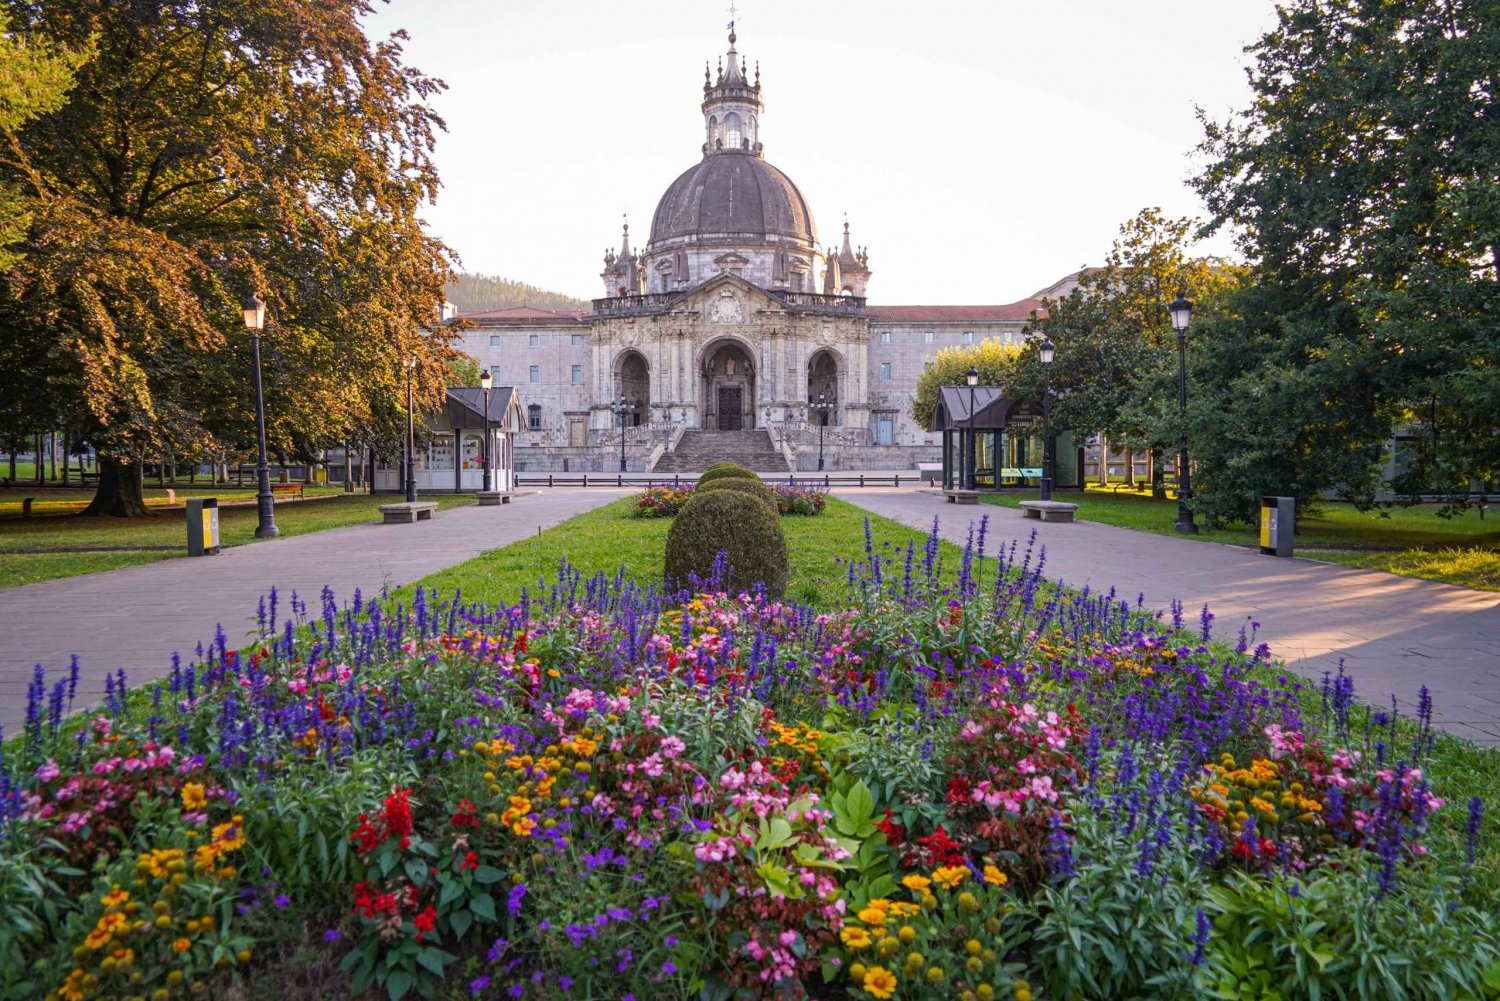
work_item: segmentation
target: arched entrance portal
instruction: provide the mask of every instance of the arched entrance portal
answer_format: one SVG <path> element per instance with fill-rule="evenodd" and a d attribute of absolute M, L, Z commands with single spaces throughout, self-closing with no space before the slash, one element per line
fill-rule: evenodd
<path fill-rule="evenodd" d="M 756 415 L 755 375 L 751 358 L 748 352 L 736 342 L 726 341 L 711 347 L 706 357 L 703 373 L 705 428 L 721 430 L 741 430 L 755 427 Z"/>
<path fill-rule="evenodd" d="M 632 409 L 626 416 L 626 423 L 630 426 L 637 426 L 649 419 L 651 410 L 649 370 L 646 360 L 639 352 L 631 350 L 623 353 L 619 359 L 616 376 L 619 397 L 623 398 Z"/>
<path fill-rule="evenodd" d="M 814 354 L 809 363 L 807 397 L 809 405 L 819 403 L 820 399 L 830 405 L 827 422 L 830 426 L 839 424 L 838 363 L 836 356 L 828 350 L 820 350 Z M 815 416 L 814 423 L 822 423 Z"/>

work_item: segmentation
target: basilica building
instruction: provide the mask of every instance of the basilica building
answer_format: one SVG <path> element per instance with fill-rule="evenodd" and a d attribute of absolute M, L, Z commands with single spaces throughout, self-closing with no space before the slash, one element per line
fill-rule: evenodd
<path fill-rule="evenodd" d="M 733 31 L 716 75 L 706 69 L 701 102 L 704 139 L 698 160 L 669 184 L 657 205 L 644 246 L 633 245 L 628 223 L 616 249 L 605 252 L 599 297 L 587 311 L 559 312 L 523 307 L 465 314 L 464 350 L 492 370 L 496 383 L 516 387 L 524 418 L 514 457 L 519 470 L 617 470 L 622 434 L 627 465 L 634 471 L 690 471 L 718 458 L 737 458 L 763 469 L 815 469 L 820 437 L 829 470 L 904 469 L 940 459 L 940 439 L 911 419 L 910 402 L 924 365 L 939 349 L 994 338 L 1015 344 L 1041 297 L 1066 295 L 1071 277 L 1020 302 L 1002 305 L 872 306 L 872 255 L 854 243 L 846 220 L 836 246 L 822 243 L 810 204 L 792 180 L 765 158 L 761 73 L 743 64 Z"/>

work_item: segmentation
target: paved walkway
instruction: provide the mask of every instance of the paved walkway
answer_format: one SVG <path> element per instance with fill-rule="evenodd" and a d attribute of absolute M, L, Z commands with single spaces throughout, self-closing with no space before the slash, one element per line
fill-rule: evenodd
<path fill-rule="evenodd" d="M 519 495 L 508 506 L 470 506 L 438 512 L 433 520 L 407 525 L 365 524 L 230 548 L 213 557 L 178 559 L 0 590 L 0 721 L 7 734 L 17 732 L 25 716 L 25 691 L 37 662 L 48 668 L 50 678 L 65 676 L 71 654 L 81 656 L 80 705 L 102 698 L 105 675 L 123 667 L 132 686 L 168 673 L 173 650 L 189 657 L 199 643 L 208 644 L 220 623 L 232 644 L 247 637 L 254 626 L 258 599 L 274 585 L 284 597 L 293 591 L 315 608 L 324 585 L 331 586 L 342 604 L 359 588 L 369 596 L 388 584 L 396 587 L 531 535 L 631 492 L 608 488 L 558 488 Z"/>
<path fill-rule="evenodd" d="M 1260 636 L 1292 669 L 1315 680 L 1343 660 L 1361 698 L 1377 703 L 1388 702 L 1393 692 L 1411 713 L 1421 684 L 1431 689 L 1439 726 L 1482 743 L 1500 745 L 1500 594 L 1307 560 L 1269 558 L 1249 549 L 1148 534 L 1095 523 L 1056 524 L 1023 519 L 1020 511 L 990 505 L 961 509 L 926 491 L 865 488 L 835 491 L 839 498 L 912 527 L 929 529 L 936 514 L 944 539 L 963 545 L 970 522 L 989 514 L 988 553 L 1000 542 L 1028 538 L 1034 528 L 1046 550 L 1046 576 L 1075 587 L 1114 588 L 1133 604 L 1140 593 L 1150 609 L 1167 609 L 1173 599 L 1183 599 L 1190 624 L 1206 602 L 1215 616 L 1215 635 L 1230 640 L 1247 620 L 1261 622 Z"/>

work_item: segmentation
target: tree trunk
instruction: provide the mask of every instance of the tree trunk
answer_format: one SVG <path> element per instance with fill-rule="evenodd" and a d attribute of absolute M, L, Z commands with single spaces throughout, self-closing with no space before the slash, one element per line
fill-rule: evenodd
<path fill-rule="evenodd" d="M 118 517 L 141 517 L 149 513 L 144 502 L 139 463 L 100 453 L 97 457 L 99 481 L 95 496 L 83 513 L 87 515 L 108 515 Z"/>
<path fill-rule="evenodd" d="M 46 473 L 46 466 L 43 451 L 43 437 L 42 433 L 37 433 L 34 438 L 35 479 L 38 486 L 45 485 Z"/>
<path fill-rule="evenodd" d="M 1135 485 L 1135 477 L 1134 468 L 1135 456 L 1132 448 L 1126 447 L 1124 450 L 1124 467 L 1125 485 L 1132 487 Z"/>
<path fill-rule="evenodd" d="M 1149 459 L 1151 475 L 1151 485 L 1153 499 L 1166 500 L 1166 493 L 1164 475 L 1163 453 L 1161 448 L 1154 448 L 1149 454 Z"/>
<path fill-rule="evenodd" d="M 1100 434 L 1099 439 L 1099 460 L 1097 472 L 1099 486 L 1108 487 L 1108 452 L 1109 448 L 1106 434 Z"/>

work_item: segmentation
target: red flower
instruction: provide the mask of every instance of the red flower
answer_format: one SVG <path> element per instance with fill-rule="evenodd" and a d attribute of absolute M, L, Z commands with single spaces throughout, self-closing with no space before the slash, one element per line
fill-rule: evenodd
<path fill-rule="evenodd" d="M 429 905 L 425 910 L 415 915 L 413 921 L 416 931 L 416 938 L 418 942 L 422 941 L 425 934 L 432 934 L 435 928 L 436 912 L 433 906 Z"/>
<path fill-rule="evenodd" d="M 1236 839 L 1231 849 L 1231 853 L 1236 859 L 1247 860 L 1253 857 L 1253 852 L 1249 845 L 1242 839 Z"/>
<path fill-rule="evenodd" d="M 887 843 L 893 847 L 898 847 L 905 842 L 905 828 L 893 820 L 892 809 L 886 808 L 884 818 L 875 826 L 886 835 Z"/>
<path fill-rule="evenodd" d="M 966 859 L 958 844 L 952 841 L 943 826 L 939 826 L 933 834 L 917 839 L 917 843 L 929 849 L 943 866 L 965 865 Z"/>
<path fill-rule="evenodd" d="M 951 804 L 967 803 L 970 799 L 971 787 L 969 782 L 964 776 L 956 775 L 950 778 L 946 795 L 946 801 Z"/>
<path fill-rule="evenodd" d="M 412 821 L 409 800 L 409 790 L 398 787 L 384 802 L 384 819 L 387 837 L 402 839 L 404 849 L 407 845 L 409 837 L 412 832 Z"/>
<path fill-rule="evenodd" d="M 456 808 L 450 824 L 456 829 L 464 827 L 479 827 L 476 805 L 466 799 L 462 799 Z"/>
<path fill-rule="evenodd" d="M 376 829 L 370 822 L 367 815 L 361 814 L 359 818 L 359 823 L 355 833 L 351 838 L 361 854 L 368 854 L 374 851 L 385 839 L 384 834 Z"/>
<path fill-rule="evenodd" d="M 460 865 L 460 870 L 467 871 L 471 871 L 477 869 L 479 863 L 477 853 L 473 851 L 468 851 Z"/>

